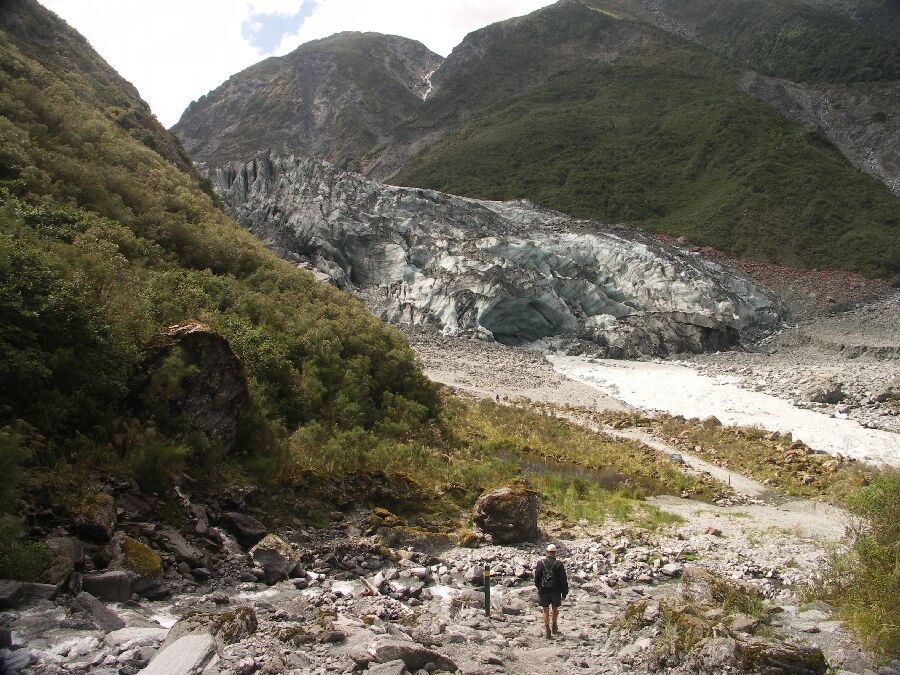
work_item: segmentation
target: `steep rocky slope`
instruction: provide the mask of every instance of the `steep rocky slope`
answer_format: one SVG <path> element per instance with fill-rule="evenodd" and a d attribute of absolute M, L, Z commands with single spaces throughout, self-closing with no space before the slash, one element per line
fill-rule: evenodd
<path fill-rule="evenodd" d="M 368 172 L 378 167 L 371 155 L 380 146 L 393 142 L 394 128 L 413 117 L 428 89 L 427 77 L 443 60 L 420 43 L 405 38 L 369 33 L 342 33 L 303 45 L 287 56 L 270 58 L 233 76 L 217 89 L 193 102 L 173 129 L 195 160 L 216 165 L 269 148 L 318 156 Z M 382 173 L 394 172 L 397 167 L 379 168 Z"/>
<path fill-rule="evenodd" d="M 834 267 L 888 278 L 899 271 L 898 200 L 861 169 L 895 189 L 897 181 L 897 120 L 889 96 L 895 82 L 891 37 L 875 29 L 886 21 L 859 21 L 829 5 L 789 4 L 755 0 L 685 7 L 632 0 L 563 0 L 532 14 L 485 27 L 468 35 L 444 61 L 420 49 L 404 69 L 321 69 L 320 63 L 353 61 L 354 55 L 396 53 L 398 37 L 343 35 L 301 47 L 294 54 L 249 68 L 187 110 L 175 129 L 196 159 L 215 167 L 264 149 L 320 157 L 373 178 L 478 198 L 527 200 L 574 215 L 638 226 L 660 233 L 683 235 L 738 256 L 816 268 Z M 317 81 L 330 92 L 329 103 L 312 105 L 315 97 L 297 95 L 297 81 Z M 782 37 L 754 51 L 755 37 L 773 31 Z M 430 78 L 430 95 L 417 97 L 417 84 L 437 66 Z M 318 121 L 297 124 L 319 111 Z M 345 107 L 337 116 L 330 100 Z M 783 78 L 804 77 L 798 85 Z"/>
<path fill-rule="evenodd" d="M 719 349 L 735 343 L 744 329 L 772 327 L 780 316 L 779 306 L 763 288 L 707 259 L 687 253 L 631 229 L 577 220 L 521 202 L 504 203 L 472 200 L 420 189 L 393 187 L 367 181 L 360 175 L 341 172 L 323 161 L 264 155 L 244 164 L 233 164 L 212 175 L 214 186 L 240 222 L 286 258 L 311 264 L 345 288 L 358 291 L 372 309 L 389 321 L 437 326 L 452 333 L 465 332 L 515 344 L 558 335 L 570 335 L 599 344 L 603 353 L 626 357 Z"/>

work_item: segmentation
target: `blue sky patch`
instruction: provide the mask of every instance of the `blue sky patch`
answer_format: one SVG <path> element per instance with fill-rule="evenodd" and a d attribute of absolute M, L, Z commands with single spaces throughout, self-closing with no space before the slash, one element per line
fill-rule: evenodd
<path fill-rule="evenodd" d="M 243 38 L 261 54 L 272 54 L 280 44 L 284 36 L 295 34 L 303 24 L 318 8 L 320 0 L 303 0 L 298 11 L 293 14 L 269 13 L 252 13 L 242 24 L 241 30 Z"/>

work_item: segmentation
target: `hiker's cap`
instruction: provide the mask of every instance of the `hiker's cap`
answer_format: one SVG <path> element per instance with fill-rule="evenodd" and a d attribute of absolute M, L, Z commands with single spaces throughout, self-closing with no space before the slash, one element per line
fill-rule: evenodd
<path fill-rule="evenodd" d="M 546 552 L 551 552 L 555 553 L 557 551 L 557 547 L 553 544 L 551 542 L 546 548 Z"/>

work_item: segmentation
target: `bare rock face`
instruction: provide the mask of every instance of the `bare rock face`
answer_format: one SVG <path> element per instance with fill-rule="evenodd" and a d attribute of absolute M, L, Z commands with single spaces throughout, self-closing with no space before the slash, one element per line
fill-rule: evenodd
<path fill-rule="evenodd" d="M 517 485 L 512 485 L 490 490 L 481 495 L 475 505 L 473 520 L 480 529 L 491 535 L 496 543 L 513 543 L 527 541 L 532 541 L 538 537 L 539 533 L 537 522 L 540 499 L 537 492 Z"/>
<path fill-rule="evenodd" d="M 238 435 L 240 411 L 250 402 L 246 376 L 242 365 L 225 339 L 209 327 L 194 321 L 186 321 L 169 327 L 151 346 L 152 355 L 147 364 L 151 376 L 161 368 L 168 357 L 178 350 L 186 370 L 178 392 L 170 403 L 175 410 L 185 415 L 193 427 L 223 444 L 226 450 L 234 450 Z"/>
<path fill-rule="evenodd" d="M 447 334 L 462 334 L 512 345 L 563 336 L 591 344 L 598 355 L 621 358 L 719 350 L 735 344 L 744 331 L 768 330 L 781 319 L 782 309 L 774 298 L 759 285 L 709 259 L 659 241 L 634 229 L 575 219 L 522 202 L 490 202 L 457 197 L 428 190 L 387 186 L 336 169 L 325 161 L 265 155 L 244 164 L 231 164 L 211 175 L 214 186 L 237 220 L 284 258 L 330 277 L 337 286 L 358 294 L 375 313 L 388 322 L 437 326 Z"/>

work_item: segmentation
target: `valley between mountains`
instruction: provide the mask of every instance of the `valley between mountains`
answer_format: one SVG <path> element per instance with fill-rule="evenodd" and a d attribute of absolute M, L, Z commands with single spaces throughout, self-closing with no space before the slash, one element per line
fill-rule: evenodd
<path fill-rule="evenodd" d="M 82 35 L 34 0 L 0 2 L 0 483 L 0 673 L 128 675 L 626 673 L 801 675 L 900 675 L 900 195 L 900 8 L 889 0 L 563 0 L 472 32 L 446 57 L 405 36 L 343 32 L 251 66 L 191 103 L 171 132 Z M 550 542 L 556 545 L 572 586 L 551 639 L 542 626 L 532 570 Z"/>

